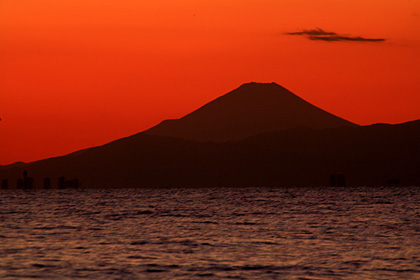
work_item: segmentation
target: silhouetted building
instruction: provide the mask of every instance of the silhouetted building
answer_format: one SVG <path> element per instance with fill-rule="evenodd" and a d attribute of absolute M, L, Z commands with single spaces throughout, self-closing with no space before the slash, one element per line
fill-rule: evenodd
<path fill-rule="evenodd" d="M 331 174 L 330 177 L 330 185 L 331 187 L 335 187 L 336 185 L 336 176 L 335 174 Z"/>
<path fill-rule="evenodd" d="M 59 189 L 63 189 L 64 187 L 65 177 L 61 176 L 63 177 L 59 177 L 58 180 L 58 187 Z"/>
<path fill-rule="evenodd" d="M 46 189 L 50 189 L 51 187 L 51 179 L 49 178 L 44 178 L 43 183 L 43 188 Z"/>
<path fill-rule="evenodd" d="M 19 178 L 17 181 L 17 188 L 19 189 L 23 189 L 24 187 L 24 183 L 23 179 Z"/>
<path fill-rule="evenodd" d="M 387 184 L 390 185 L 396 185 L 400 184 L 400 180 L 398 179 L 389 179 L 388 181 L 387 179 Z"/>
<path fill-rule="evenodd" d="M 66 180 L 64 176 L 60 177 L 59 176 L 58 183 L 58 187 L 59 189 L 72 188 L 76 188 L 80 186 L 80 183 L 78 179 L 76 179 Z"/>
<path fill-rule="evenodd" d="M 17 181 L 17 188 L 20 189 L 32 189 L 33 187 L 33 178 L 27 176 L 28 174 L 26 170 L 23 173 L 23 179 L 21 178 L 20 177 Z"/>
<path fill-rule="evenodd" d="M 330 186 L 335 187 L 344 187 L 346 185 L 345 182 L 345 175 L 343 174 L 331 174 L 330 177 Z"/>
<path fill-rule="evenodd" d="M 343 174 L 337 174 L 336 177 L 337 175 L 336 179 L 336 183 L 338 187 L 344 187 L 346 185 L 345 182 L 345 175 Z"/>
<path fill-rule="evenodd" d="M 8 189 L 8 180 L 7 179 L 3 179 L 2 182 L 2 189 Z"/>
<path fill-rule="evenodd" d="M 25 182 L 23 183 L 25 183 L 25 187 L 26 189 L 30 189 L 34 188 L 33 182 L 33 178 L 31 177 L 27 177 Z"/>

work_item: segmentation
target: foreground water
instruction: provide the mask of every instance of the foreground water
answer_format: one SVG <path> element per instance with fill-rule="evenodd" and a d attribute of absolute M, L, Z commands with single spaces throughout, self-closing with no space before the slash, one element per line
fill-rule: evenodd
<path fill-rule="evenodd" d="M 91 278 L 100 279 L 353 279 L 420 279 L 420 188 L 282 188 L 158 189 L 68 190 L 32 191 L 0 191 L 0 279 L 46 278 L 75 279 Z"/>

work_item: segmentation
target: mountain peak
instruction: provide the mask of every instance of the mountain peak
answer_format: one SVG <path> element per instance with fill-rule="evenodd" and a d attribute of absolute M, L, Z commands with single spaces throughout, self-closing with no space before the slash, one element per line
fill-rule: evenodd
<path fill-rule="evenodd" d="M 167 120 L 146 131 L 148 134 L 181 138 L 190 140 L 219 142 L 242 139 L 262 133 L 292 128 L 299 126 L 303 126 L 311 128 L 326 128 L 342 126 L 353 126 L 355 125 L 312 105 L 276 83 L 260 83 L 253 82 L 244 84 L 232 91 L 206 104 L 200 108 L 178 120 Z"/>
<path fill-rule="evenodd" d="M 240 86 L 241 87 L 258 86 L 276 86 L 281 87 L 281 86 L 274 82 L 267 82 L 269 83 L 263 82 L 247 82 L 249 83 L 245 83 Z"/>
<path fill-rule="evenodd" d="M 282 86 L 274 82 L 269 83 L 253 82 L 242 84 L 242 85 L 228 93 L 216 99 L 217 100 L 226 97 L 230 95 L 236 95 L 236 102 L 238 102 L 244 98 L 267 98 L 269 99 L 274 98 L 280 98 L 285 95 L 293 96 L 298 97 Z"/>
<path fill-rule="evenodd" d="M 286 90 L 285 88 L 278 84 L 274 82 L 264 83 L 266 82 L 247 82 L 249 83 L 245 83 L 238 87 L 237 89 L 251 89 L 255 90 L 262 89 L 269 89 L 273 90 L 280 89 Z"/>

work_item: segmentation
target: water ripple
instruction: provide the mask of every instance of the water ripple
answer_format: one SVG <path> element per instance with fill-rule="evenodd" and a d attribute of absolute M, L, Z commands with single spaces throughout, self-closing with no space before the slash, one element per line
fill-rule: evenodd
<path fill-rule="evenodd" d="M 0 207 L 0 279 L 60 278 L 71 279 L 89 278 L 100 279 L 284 279 L 420 279 L 420 188 L 283 188 L 155 189 L 2 191 Z"/>

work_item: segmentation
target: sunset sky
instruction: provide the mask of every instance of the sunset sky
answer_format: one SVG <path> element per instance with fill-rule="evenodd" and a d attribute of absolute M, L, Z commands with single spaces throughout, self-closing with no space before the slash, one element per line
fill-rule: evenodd
<path fill-rule="evenodd" d="M 420 118 L 420 0 L 178 0 L 158 0 L 150 1 L 126 0 L 0 0 L 0 164 L 8 164 L 18 161 L 26 162 L 69 153 L 84 148 L 95 146 L 142 131 L 168 118 L 178 118 L 246 82 L 276 82 L 313 104 L 348 120 L 362 125 L 380 122 L 399 123 Z"/>

